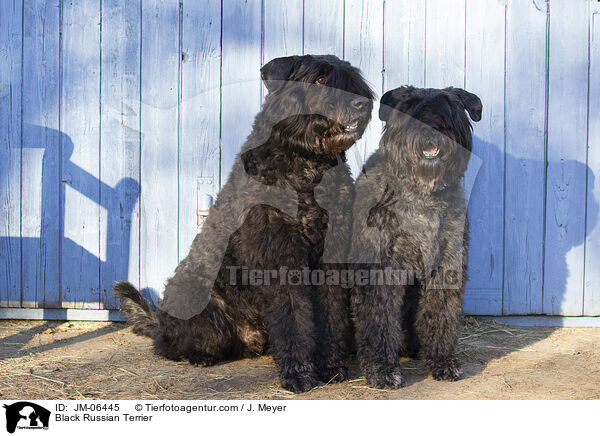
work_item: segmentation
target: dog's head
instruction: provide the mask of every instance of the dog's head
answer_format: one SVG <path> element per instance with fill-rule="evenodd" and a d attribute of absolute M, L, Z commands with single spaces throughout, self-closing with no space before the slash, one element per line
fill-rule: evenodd
<path fill-rule="evenodd" d="M 275 130 L 287 138 L 297 139 L 298 143 L 306 147 L 312 147 L 311 152 L 333 156 L 353 145 L 355 141 L 361 137 L 370 119 L 374 95 L 358 69 L 332 55 L 321 56 L 308 55 L 275 58 L 261 68 L 261 77 L 268 91 L 263 109 L 268 115 Z"/>
<path fill-rule="evenodd" d="M 471 125 L 467 113 L 473 121 L 481 120 L 482 104 L 477 96 L 460 88 L 430 89 L 423 89 L 405 86 L 387 92 L 382 96 L 379 116 L 382 121 L 386 122 L 384 138 L 382 146 L 394 164 L 400 165 L 405 173 L 430 181 L 443 179 L 447 181 L 462 177 L 467 167 L 472 146 Z"/>

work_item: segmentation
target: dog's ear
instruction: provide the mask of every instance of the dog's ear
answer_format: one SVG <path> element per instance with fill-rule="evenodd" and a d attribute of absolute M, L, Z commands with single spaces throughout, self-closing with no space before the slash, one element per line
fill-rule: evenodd
<path fill-rule="evenodd" d="M 272 161 L 272 159 L 267 150 L 263 145 L 244 152 L 241 156 L 242 163 L 247 174 L 256 180 L 267 185 L 273 185 L 276 181 L 276 171 Z"/>
<path fill-rule="evenodd" d="M 471 119 L 476 122 L 481 120 L 482 108 L 482 103 L 478 96 L 464 90 L 465 89 L 450 87 L 445 90 L 450 92 L 457 96 L 463 105 L 464 109 L 467 111 Z"/>
<path fill-rule="evenodd" d="M 296 70 L 300 56 L 290 56 L 288 57 L 284 57 L 276 58 L 270 61 L 261 68 L 261 78 L 267 89 L 270 93 L 279 91 L 283 86 L 286 80 L 290 79 L 291 74 Z"/>
<path fill-rule="evenodd" d="M 406 101 L 411 95 L 415 89 L 413 86 L 404 86 L 387 92 L 383 95 L 380 101 L 379 116 L 380 120 L 387 122 L 392 114 L 394 110 L 398 110 L 403 111 L 403 107 L 402 103 Z"/>

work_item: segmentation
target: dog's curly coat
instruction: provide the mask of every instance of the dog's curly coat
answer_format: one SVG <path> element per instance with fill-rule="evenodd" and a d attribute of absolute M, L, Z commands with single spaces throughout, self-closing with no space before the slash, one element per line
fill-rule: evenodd
<path fill-rule="evenodd" d="M 282 386 L 295 392 L 310 390 L 321 381 L 342 381 L 346 376 L 346 341 L 349 334 L 348 299 L 338 286 L 282 285 L 279 278 L 261 286 L 242 285 L 239 267 L 263 270 L 276 270 L 281 267 L 297 270 L 320 268 L 324 251 L 330 261 L 343 261 L 349 249 L 352 204 L 354 195 L 352 179 L 343 154 L 362 134 L 371 116 L 373 94 L 357 69 L 333 56 L 307 56 L 276 58 L 261 68 L 261 75 L 268 90 L 261 112 L 257 114 L 252 131 L 235 162 L 231 175 L 222 189 L 188 255 L 178 266 L 174 276 L 168 280 L 160 308 L 151 307 L 130 283 L 120 282 L 114 286 L 135 332 L 151 336 L 157 353 L 172 359 L 187 359 L 193 363 L 205 364 L 263 353 L 267 346 L 279 367 Z"/>
<path fill-rule="evenodd" d="M 352 306 L 355 323 L 358 356 L 364 373 L 372 386 L 380 388 L 397 388 L 405 384 L 400 368 L 400 355 L 419 356 L 427 361 L 435 379 L 455 380 L 461 375 L 455 353 L 466 277 L 466 260 L 468 244 L 468 226 L 464 191 L 461 182 L 469 160 L 472 142 L 471 127 L 466 111 L 474 121 L 480 121 L 482 106 L 478 97 L 459 88 L 433 89 L 418 89 L 411 87 L 402 87 L 385 93 L 381 100 L 380 119 L 386 123 L 379 150 L 368 161 L 357 183 L 353 222 L 353 240 L 350 261 L 358 265 L 366 265 L 375 262 L 379 267 L 417 273 L 414 282 L 374 284 L 353 287 Z"/>

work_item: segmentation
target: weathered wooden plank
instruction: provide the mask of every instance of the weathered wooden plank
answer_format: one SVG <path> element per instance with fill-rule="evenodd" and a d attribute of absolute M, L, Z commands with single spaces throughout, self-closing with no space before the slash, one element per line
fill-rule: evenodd
<path fill-rule="evenodd" d="M 507 6 L 506 63 L 506 110 L 505 231 L 503 314 L 533 314 L 542 313 L 544 200 L 545 160 L 546 53 L 546 4 L 540 0 L 529 2 L 510 1 Z"/>
<path fill-rule="evenodd" d="M 100 7 L 97 1 L 87 0 L 82 2 L 62 3 L 62 89 L 60 105 L 61 121 L 61 131 L 69 137 L 62 137 L 61 143 L 62 161 L 62 181 L 65 185 L 62 214 L 64 234 L 61 246 L 61 285 L 62 307 L 79 308 L 99 308 L 99 262 L 104 259 L 105 254 L 100 252 L 99 227 L 100 206 L 98 201 L 100 169 L 99 149 L 100 47 Z"/>
<path fill-rule="evenodd" d="M 480 159 L 481 165 L 477 173 L 472 175 L 475 179 L 469 202 L 470 239 L 468 279 L 464 303 L 465 313 L 498 315 L 502 313 L 503 235 L 504 131 L 504 51 L 505 7 L 504 2 L 466 2 L 466 55 L 465 88 L 479 96 L 483 104 L 482 121 L 473 124 L 473 155 Z"/>
<path fill-rule="evenodd" d="M 600 225 L 599 218 L 600 196 L 600 115 L 600 64 L 600 3 L 592 1 L 589 2 L 590 55 L 589 83 L 588 132 L 587 206 L 586 227 L 584 301 L 584 315 L 600 315 L 600 270 L 598 266 L 600 259 Z"/>
<path fill-rule="evenodd" d="M 588 25 L 589 0 L 554 0 L 550 4 L 549 49 L 549 86 L 547 172 L 545 249 L 543 313 L 555 315 L 583 315 L 584 248 L 585 232 L 587 129 Z"/>
<path fill-rule="evenodd" d="M 303 0 L 265 0 L 263 8 L 263 20 L 262 65 L 277 57 L 299 55 L 303 55 Z M 267 94 L 264 85 L 261 89 L 263 97 Z"/>
<path fill-rule="evenodd" d="M 0 2 L 0 95 L 0 306 L 21 306 L 21 249 L 20 243 L 21 213 L 21 127 L 22 31 L 22 2 L 12 1 Z"/>
<path fill-rule="evenodd" d="M 100 310 L 78 309 L 61 309 L 53 308 L 49 309 L 35 308 L 0 308 L 0 319 L 46 320 L 70 320 L 93 321 L 126 321 L 125 315 L 121 312 L 116 310 Z"/>
<path fill-rule="evenodd" d="M 425 76 L 426 17 L 427 5 L 426 0 L 394 0 L 385 2 L 384 9 L 384 91 L 396 88 L 400 86 L 409 84 L 418 87 L 423 87 Z"/>
<path fill-rule="evenodd" d="M 366 0 L 349 0 L 345 3 L 345 21 L 344 26 L 345 42 L 344 58 L 362 71 L 365 78 L 372 87 L 378 97 L 383 94 L 383 21 L 384 15 L 383 2 L 374 2 Z M 348 162 L 354 176 L 357 177 L 367 159 L 378 147 L 382 125 L 377 116 L 379 109 L 378 99 L 377 97 L 373 111 L 374 119 L 370 122 L 362 138 L 347 152 Z"/>
<path fill-rule="evenodd" d="M 344 55 L 344 0 L 332 0 L 325 3 L 318 0 L 304 0 L 304 21 L 303 42 L 305 54 L 332 54 L 337 56 L 342 59 Z"/>
<path fill-rule="evenodd" d="M 182 81 L 181 137 L 179 159 L 179 259 L 185 257 L 195 236 L 200 229 L 199 225 L 198 210 L 203 208 L 202 203 L 207 203 L 208 196 L 214 199 L 218 191 L 220 146 L 219 136 L 220 120 L 220 44 L 221 4 L 219 0 L 211 0 L 197 3 L 189 2 L 184 4 L 183 26 Z"/>
<path fill-rule="evenodd" d="M 426 87 L 439 88 L 450 86 L 462 87 L 464 83 L 465 69 L 465 0 L 428 0 L 426 16 L 426 60 L 425 83 Z"/>
<path fill-rule="evenodd" d="M 64 189 L 60 176 L 60 154 L 61 134 L 59 130 L 59 85 L 60 81 L 59 62 L 60 9 L 58 1 L 38 0 L 24 3 L 24 16 L 23 67 L 25 82 L 23 88 L 23 156 L 32 155 L 24 169 L 29 175 L 23 178 L 23 236 L 27 238 L 23 240 L 23 298 L 26 305 L 35 305 L 41 307 L 60 307 L 60 258 L 59 242 L 61 237 L 59 215 L 60 191 Z M 63 136 L 62 140 L 67 141 L 69 137 Z"/>
<path fill-rule="evenodd" d="M 221 126 L 221 185 L 226 182 L 234 161 L 246 138 L 250 132 L 253 120 L 261 105 L 261 83 L 260 78 L 261 56 L 261 3 L 238 0 L 223 2 L 222 33 L 222 103 Z"/>
<path fill-rule="evenodd" d="M 506 324 L 527 327 L 572 327 L 570 328 L 600 327 L 600 317 L 586 316 L 531 316 L 491 316 L 483 318 Z"/>
<path fill-rule="evenodd" d="M 173 273 L 178 261 L 177 249 L 178 235 L 178 143 L 179 126 L 178 122 L 180 46 L 179 13 L 179 3 L 151 0 L 145 1 L 142 10 L 142 90 L 141 129 L 142 133 L 141 156 L 141 191 L 140 206 L 141 214 L 140 253 L 141 287 L 153 290 L 155 295 L 163 291 L 165 281 Z"/>
<path fill-rule="evenodd" d="M 102 4 L 102 45 L 101 120 L 100 132 L 101 138 L 100 163 L 101 169 L 101 204 L 106 213 L 101 215 L 106 221 L 100 221 L 100 243 L 107 256 L 100 265 L 100 308 L 118 308 L 118 303 L 112 294 L 112 286 L 116 280 L 129 280 L 139 286 L 139 209 L 138 205 L 139 185 L 140 134 L 139 129 L 140 71 L 140 0 L 124 3 L 118 0 L 104 0 Z"/>
<path fill-rule="evenodd" d="M 297 55 L 303 55 L 303 49 L 302 35 L 303 29 L 303 0 L 264 0 L 264 14 L 263 63 L 266 63 L 272 59 L 277 57 Z"/>

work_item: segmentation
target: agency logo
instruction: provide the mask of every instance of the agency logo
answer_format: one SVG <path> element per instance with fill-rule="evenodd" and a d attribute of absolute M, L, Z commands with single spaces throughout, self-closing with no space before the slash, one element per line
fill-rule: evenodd
<path fill-rule="evenodd" d="M 51 412 L 43 407 L 31 402 L 21 401 L 23 402 L 17 402 L 10 405 L 4 405 L 6 417 L 6 428 L 9 433 L 14 433 L 16 428 L 23 429 L 48 429 L 50 414 Z"/>

